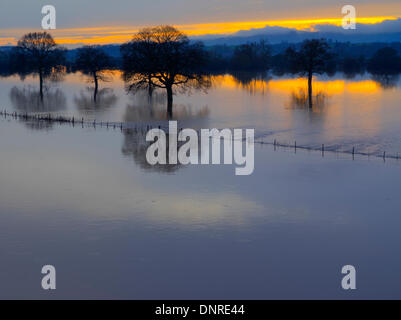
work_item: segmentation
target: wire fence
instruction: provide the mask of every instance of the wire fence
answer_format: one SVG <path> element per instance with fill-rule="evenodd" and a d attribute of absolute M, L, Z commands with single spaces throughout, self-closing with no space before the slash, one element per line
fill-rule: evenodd
<path fill-rule="evenodd" d="M 279 142 L 275 139 L 272 141 L 255 141 L 255 143 L 262 145 L 269 145 L 273 146 L 275 150 L 279 148 L 292 149 L 295 153 L 299 150 L 318 152 L 324 157 L 325 153 L 335 154 L 339 154 L 350 155 L 354 161 L 356 156 L 363 156 L 369 158 L 374 158 L 383 159 L 384 161 L 388 159 L 401 160 L 400 153 L 389 153 L 385 151 L 381 152 L 373 152 L 371 153 L 362 151 L 358 151 L 357 147 L 353 147 L 349 149 L 342 148 L 337 145 L 334 147 L 323 144 L 319 147 L 311 146 L 299 145 L 295 140 L 293 144 Z"/>
<path fill-rule="evenodd" d="M 9 112 L 6 110 L 0 110 L 0 117 L 9 118 L 16 120 L 25 121 L 48 123 L 67 124 L 73 127 L 77 126 L 98 128 L 98 127 L 123 131 L 146 132 L 153 128 L 165 129 L 168 130 L 168 127 L 161 124 L 152 125 L 140 123 L 120 122 L 109 122 L 84 119 L 84 118 L 69 117 L 56 115 L 50 113 L 42 114 L 34 114 L 13 112 Z M 318 147 L 314 146 L 309 146 L 298 144 L 296 140 L 292 143 L 286 143 L 280 142 L 275 139 L 271 141 L 262 140 L 255 140 L 253 143 L 263 145 L 269 145 L 273 146 L 275 151 L 279 148 L 292 149 L 295 153 L 299 150 L 318 152 L 324 157 L 325 153 L 349 154 L 354 161 L 355 156 L 363 156 L 383 159 L 385 161 L 388 159 L 401 160 L 400 153 L 387 153 L 386 151 L 369 153 L 369 152 L 358 151 L 358 148 L 354 146 L 350 149 L 344 149 L 337 145 L 333 146 L 322 144 Z M 177 130 L 181 131 L 182 127 Z"/>

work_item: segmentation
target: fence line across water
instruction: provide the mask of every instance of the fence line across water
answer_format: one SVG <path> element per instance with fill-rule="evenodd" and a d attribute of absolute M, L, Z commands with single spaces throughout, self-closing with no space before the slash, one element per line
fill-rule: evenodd
<path fill-rule="evenodd" d="M 385 160 L 388 159 L 401 160 L 400 153 L 390 154 L 385 151 L 378 153 L 371 153 L 359 151 L 358 152 L 356 147 L 352 147 L 350 150 L 346 150 L 338 148 L 334 149 L 326 146 L 323 143 L 320 148 L 315 147 L 299 145 L 295 140 L 294 144 L 278 142 L 275 138 L 273 141 L 257 141 L 254 142 L 263 145 L 270 145 L 274 146 L 274 150 L 280 148 L 293 149 L 295 153 L 299 150 L 311 151 L 318 152 L 324 157 L 325 153 L 338 154 L 346 154 L 352 156 L 352 160 L 354 160 L 356 156 L 363 156 L 381 159 Z"/>
<path fill-rule="evenodd" d="M 68 124 L 74 127 L 79 125 L 83 128 L 84 127 L 120 129 L 121 132 L 125 130 L 134 130 L 135 132 L 147 130 L 147 131 L 153 128 L 162 128 L 168 130 L 168 128 L 161 125 L 136 124 L 120 122 L 98 122 L 96 120 L 87 120 L 83 118 L 68 117 L 62 116 L 55 116 L 50 113 L 42 114 L 33 114 L 13 112 L 9 112 L 6 110 L 0 110 L 0 116 L 5 118 L 10 117 L 15 120 L 30 121 L 53 123 L 64 124 Z M 377 158 L 381 158 L 385 161 L 389 159 L 401 160 L 399 153 L 393 154 L 387 153 L 384 150 L 381 154 L 357 151 L 356 146 L 349 150 L 341 150 L 326 146 L 323 143 L 319 148 L 315 147 L 299 145 L 295 140 L 293 144 L 279 142 L 275 139 L 272 141 L 266 141 L 262 140 L 253 142 L 256 144 L 265 145 L 269 145 L 273 146 L 275 151 L 279 148 L 293 149 L 295 153 L 300 150 L 319 152 L 324 157 L 325 152 L 329 153 L 348 154 L 352 156 L 353 161 L 357 155 Z M 183 129 L 180 127 L 179 131 Z"/>

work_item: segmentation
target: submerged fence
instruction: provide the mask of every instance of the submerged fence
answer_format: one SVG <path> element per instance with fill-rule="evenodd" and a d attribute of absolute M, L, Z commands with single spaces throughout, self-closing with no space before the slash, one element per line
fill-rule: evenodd
<path fill-rule="evenodd" d="M 9 112 L 6 110 L 0 110 L 0 117 L 9 118 L 16 120 L 44 123 L 49 123 L 68 124 L 72 126 L 91 127 L 95 128 L 100 127 L 110 129 L 118 129 L 122 132 L 125 130 L 133 130 L 136 132 L 142 132 L 147 131 L 153 128 L 162 128 L 168 130 L 168 128 L 161 125 L 154 125 L 136 123 L 112 122 L 98 122 L 95 120 L 89 120 L 82 118 L 69 117 L 54 115 L 50 113 L 42 114 L 33 114 L 13 112 Z M 269 145 L 273 146 L 275 151 L 279 148 L 293 149 L 295 153 L 300 150 L 319 152 L 323 158 L 326 153 L 349 154 L 354 161 L 355 156 L 363 156 L 375 158 L 381 158 L 384 162 L 387 159 L 401 160 L 401 157 L 399 153 L 388 153 L 385 151 L 378 153 L 360 152 L 355 146 L 350 149 L 346 150 L 338 148 L 333 148 L 333 146 L 326 146 L 322 144 L 318 147 L 299 145 L 296 140 L 292 143 L 286 143 L 280 142 L 275 139 L 272 141 L 267 141 L 263 140 L 255 140 L 253 143 L 263 145 Z M 180 127 L 179 131 L 182 130 Z"/>
<path fill-rule="evenodd" d="M 254 142 L 263 145 L 270 145 L 274 146 L 275 151 L 278 147 L 289 149 L 293 149 L 295 153 L 299 150 L 312 151 L 321 153 L 322 157 L 324 157 L 325 153 L 338 154 L 347 154 L 351 156 L 353 161 L 356 156 L 363 156 L 375 158 L 380 158 L 384 160 L 389 159 L 401 160 L 401 157 L 399 153 L 392 154 L 385 151 L 378 153 L 373 153 L 358 151 L 356 147 L 352 147 L 352 149 L 348 150 L 338 148 L 328 147 L 323 144 L 319 147 L 315 147 L 299 145 L 295 140 L 293 144 L 279 142 L 275 139 L 272 141 L 257 141 Z"/>

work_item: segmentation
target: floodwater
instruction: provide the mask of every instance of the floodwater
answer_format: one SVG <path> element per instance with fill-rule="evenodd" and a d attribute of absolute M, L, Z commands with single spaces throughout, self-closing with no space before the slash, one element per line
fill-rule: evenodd
<path fill-rule="evenodd" d="M 199 165 L 151 166 L 146 163 L 142 135 L 138 132 L 101 127 L 30 123 L 0 116 L 0 298 L 40 298 L 215 299 L 401 298 L 401 220 L 398 184 L 401 178 L 401 160 L 358 156 L 353 160 L 348 153 L 326 152 L 323 156 L 318 152 L 255 144 L 255 172 L 249 176 L 236 176 L 233 165 Z M 400 151 L 400 84 L 385 85 L 368 78 L 343 79 L 339 78 L 316 79 L 316 92 L 322 92 L 312 111 L 302 108 L 300 88 L 304 83 L 301 79 L 279 78 L 268 81 L 252 80 L 252 84 L 241 84 L 230 76 L 219 76 L 208 94 L 195 92 L 190 96 L 178 95 L 175 100 L 178 123 L 201 127 L 230 127 L 255 128 L 260 139 L 296 140 L 301 145 L 319 144 L 363 147 L 375 152 L 379 150 Z M 70 75 L 49 90 L 47 103 L 30 112 L 50 112 L 105 121 L 143 122 L 164 120 L 165 114 L 156 97 L 152 110 L 144 108 L 146 97 L 125 96 L 122 83 L 107 83 L 107 97 L 94 108 L 90 99 L 81 98 L 87 85 L 76 75 Z M 36 79 L 2 78 L 0 82 L 1 109 L 23 112 L 34 105 Z M 48 264 L 54 265 L 57 272 L 57 290 L 45 292 L 41 287 L 41 267 Z M 341 268 L 349 264 L 355 266 L 357 273 L 356 290 L 343 290 Z"/>
<path fill-rule="evenodd" d="M 318 149 L 323 143 L 327 150 L 349 151 L 353 148 L 358 152 L 380 155 L 384 151 L 395 156 L 397 152 L 401 152 L 401 105 L 401 80 L 398 76 L 374 77 L 368 74 L 348 79 L 341 74 L 337 74 L 331 77 L 323 76 L 314 79 L 313 91 L 316 96 L 313 109 L 309 111 L 306 101 L 307 83 L 305 79 L 285 77 L 255 77 L 241 74 L 234 77 L 230 75 L 214 76 L 212 80 L 213 86 L 207 93 L 200 91 L 183 94 L 178 92 L 174 99 L 174 116 L 186 127 L 215 128 L 256 128 L 256 141 L 272 142 L 276 139 L 278 143 L 303 146 Z M 44 105 L 38 104 L 38 78 L 26 77 L 23 82 L 18 76 L 0 78 L 0 109 L 23 112 L 44 113 L 100 121 L 150 124 L 166 119 L 166 97 L 164 91 L 156 91 L 150 107 L 146 93 L 126 94 L 120 72 L 114 71 L 109 74 L 109 82 L 101 83 L 97 103 L 92 102 L 93 89 L 87 78 L 78 73 L 66 75 L 61 82 L 49 83 Z"/>

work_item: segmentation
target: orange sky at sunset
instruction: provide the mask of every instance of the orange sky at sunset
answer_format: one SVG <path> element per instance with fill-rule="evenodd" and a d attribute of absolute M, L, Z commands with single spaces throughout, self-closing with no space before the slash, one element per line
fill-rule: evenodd
<path fill-rule="evenodd" d="M 211 34 L 228 34 L 243 30 L 262 28 L 266 26 L 275 26 L 291 28 L 299 30 L 313 30 L 314 25 L 323 24 L 327 24 L 339 26 L 341 25 L 342 18 L 323 18 L 319 19 L 304 19 L 282 20 L 251 21 L 239 22 L 224 22 L 200 24 L 190 24 L 176 25 L 176 27 L 185 32 L 191 36 L 197 36 Z M 111 26 L 113 27 L 79 28 L 68 28 L 52 30 L 51 33 L 55 38 L 58 43 L 66 45 L 95 44 L 111 44 L 122 43 L 130 40 L 132 36 L 140 27 L 131 26 L 121 27 Z M 24 33 L 41 30 L 23 29 L 11 29 L 7 30 L 0 30 L 0 45 L 16 44 L 16 42 Z M 372 24 L 379 23 L 385 20 L 393 20 L 399 18 L 395 16 L 378 16 L 376 17 L 357 17 L 357 23 Z"/>

